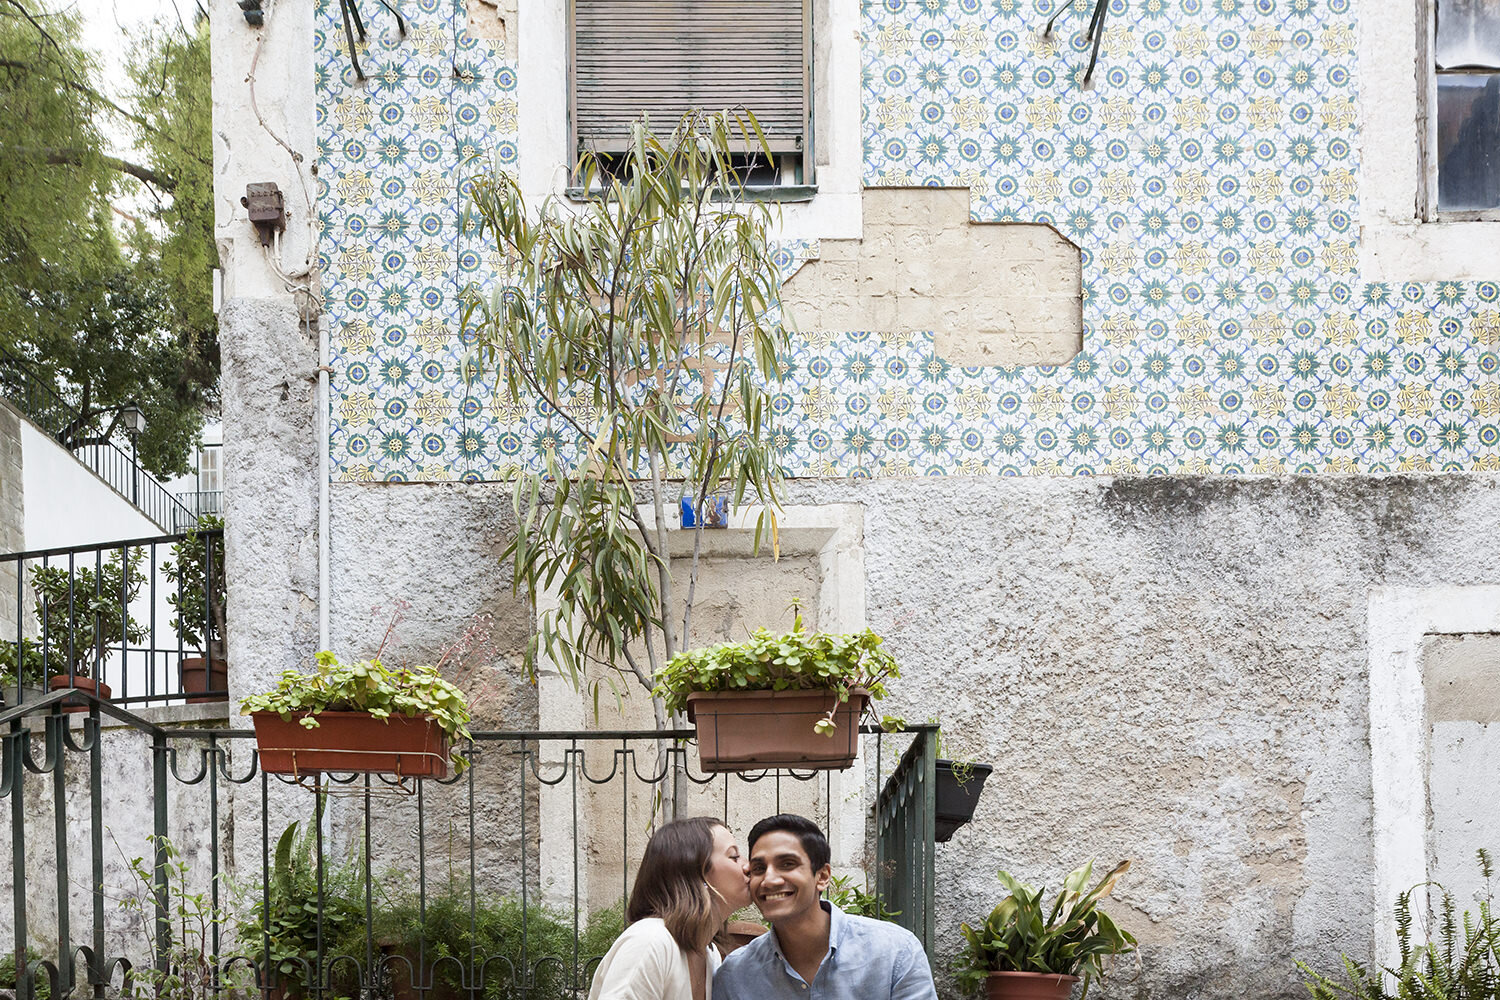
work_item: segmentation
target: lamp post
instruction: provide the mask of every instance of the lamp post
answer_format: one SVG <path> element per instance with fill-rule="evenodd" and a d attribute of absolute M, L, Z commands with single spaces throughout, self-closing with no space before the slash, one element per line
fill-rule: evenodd
<path fill-rule="evenodd" d="M 132 402 L 120 410 L 119 419 L 130 439 L 132 447 L 132 503 L 138 505 L 139 479 L 138 446 L 138 437 L 144 429 L 146 421 L 142 410 Z"/>

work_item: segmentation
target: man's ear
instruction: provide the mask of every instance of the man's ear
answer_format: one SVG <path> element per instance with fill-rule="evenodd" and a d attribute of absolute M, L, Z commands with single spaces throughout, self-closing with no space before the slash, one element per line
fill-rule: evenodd
<path fill-rule="evenodd" d="M 815 884 L 817 892 L 820 894 L 827 888 L 831 881 L 831 864 L 824 864 L 815 875 Z"/>

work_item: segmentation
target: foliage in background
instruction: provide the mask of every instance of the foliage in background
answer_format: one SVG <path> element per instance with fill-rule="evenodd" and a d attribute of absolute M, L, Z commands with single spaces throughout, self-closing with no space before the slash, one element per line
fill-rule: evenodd
<path fill-rule="evenodd" d="M 891 921 L 902 912 L 892 910 L 885 905 L 885 901 L 867 890 L 850 876 L 834 876 L 824 894 L 827 899 L 846 913 L 877 919 Z"/>
<path fill-rule="evenodd" d="M 161 564 L 162 573 L 169 586 L 166 600 L 175 612 L 170 624 L 186 646 L 205 653 L 212 659 L 223 659 L 227 601 L 227 581 L 224 558 L 223 518 L 205 513 L 181 541 L 171 545 L 171 556 Z M 206 531 L 220 532 L 210 539 L 202 535 Z"/>
<path fill-rule="evenodd" d="M 50 675 L 73 674 L 84 677 L 97 677 L 97 668 L 124 644 L 139 644 L 146 639 L 145 629 L 128 614 L 128 606 L 136 597 L 145 579 L 141 566 L 145 550 L 137 547 L 128 549 L 128 557 L 122 560 L 120 550 L 115 550 L 97 567 L 75 565 L 71 574 L 65 566 L 34 564 L 27 574 L 34 597 L 34 616 L 43 636 L 14 642 L 0 640 L 0 683 L 41 687 Z"/>
<path fill-rule="evenodd" d="M 691 113 L 668 135 L 655 135 L 644 120 L 635 125 L 631 152 L 607 172 L 591 154 L 581 157 L 578 182 L 595 195 L 575 210 L 549 202 L 529 207 L 512 177 L 500 171 L 474 185 L 470 218 L 484 237 L 494 240 L 509 265 L 492 289 L 471 286 L 464 292 L 463 329 L 475 340 L 474 377 L 493 377 L 503 405 L 522 415 L 539 406 L 552 423 L 542 470 L 513 469 L 516 528 L 502 557 L 511 561 L 514 588 L 541 609 L 527 656 L 532 669 L 540 652 L 576 684 L 588 684 L 597 703 L 601 683 L 619 692 L 616 676 L 633 676 L 645 690 L 689 631 L 702 531 L 696 535 L 686 598 L 674 595 L 667 515 L 688 497 L 701 515 L 708 497 L 727 492 L 737 506 L 748 498 L 766 506 L 755 536 L 775 538 L 776 489 L 781 475 L 772 441 L 772 416 L 767 385 L 780 379 L 777 357 L 788 349 L 789 335 L 774 317 L 781 280 L 768 236 L 772 215 L 769 205 L 746 202 L 735 150 L 765 148 L 764 136 L 751 116 Z M 659 729 L 668 725 L 662 705 L 652 699 Z M 603 679 L 586 677 L 590 663 L 606 667 Z M 644 496 L 652 513 L 637 510 Z"/>
<path fill-rule="evenodd" d="M 16 956 L 13 950 L 0 953 L 0 991 L 7 991 L 19 997 L 16 973 Z M 43 973 L 34 977 L 34 1000 L 50 1000 L 52 994 L 50 977 Z M 26 953 L 27 963 L 39 961 L 45 957 L 36 949 L 28 947 Z"/>
<path fill-rule="evenodd" d="M 577 946 L 578 962 L 575 978 L 573 967 L 574 932 L 571 917 L 530 901 L 524 910 L 520 900 L 503 896 L 497 899 L 471 898 L 467 885 L 452 882 L 425 902 L 425 913 L 415 897 L 400 898 L 376 920 L 376 936 L 386 947 L 395 947 L 400 959 L 389 962 L 387 975 L 398 984 L 409 982 L 418 957 L 432 972 L 439 995 L 461 996 L 461 970 L 472 964 L 474 979 L 483 978 L 483 1000 L 572 1000 L 574 980 L 587 988 L 592 971 L 590 962 L 603 956 L 624 928 L 621 906 L 597 911 L 580 923 Z"/>
<path fill-rule="evenodd" d="M 1367 1000 L 1500 1000 L 1500 918 L 1493 913 L 1493 891 L 1488 887 L 1494 871 L 1489 853 L 1481 848 L 1476 857 L 1487 887 L 1476 916 L 1466 909 L 1460 922 L 1452 894 L 1435 882 L 1427 882 L 1399 894 L 1395 907 L 1400 965 L 1394 969 L 1373 968 L 1341 955 L 1345 979 L 1341 982 L 1313 971 L 1305 962 L 1297 961 L 1297 968 L 1307 977 L 1306 986 L 1315 1000 L 1337 1000 L 1342 997 Z M 1430 887 L 1442 889 L 1436 938 L 1424 927 L 1423 943 L 1413 943 L 1412 893 Z"/>
<path fill-rule="evenodd" d="M 132 994 L 142 1000 L 206 1000 L 220 996 L 221 988 L 242 988 L 249 984 L 243 969 L 221 970 L 213 949 L 212 929 L 224 926 L 231 917 L 225 908 L 214 905 L 210 895 L 190 889 L 191 867 L 170 839 L 153 835 L 146 837 L 153 863 L 139 856 L 127 860 L 134 884 L 118 903 L 131 917 L 144 944 L 143 954 L 167 958 L 167 966 L 164 970 L 143 962 L 133 967 Z M 169 926 L 164 956 L 158 953 L 157 897 L 155 875 L 159 871 L 163 874 Z M 154 858 L 158 851 L 163 855 L 159 866 Z"/>
<path fill-rule="evenodd" d="M 201 22 L 187 38 L 161 27 L 138 42 L 134 58 L 137 110 L 122 106 L 93 87 L 100 74 L 92 56 L 80 46 L 77 17 L 23 0 L 0 4 L 0 148 L 0 348 L 13 365 L 66 400 L 72 413 L 54 429 L 70 448 L 98 442 L 120 406 L 135 401 L 148 417 L 138 448 L 143 467 L 162 475 L 185 471 L 205 412 L 217 403 L 218 348 L 212 310 L 212 179 L 207 26 Z M 131 224 L 122 248 L 112 201 L 126 190 L 148 191 L 158 204 L 150 224 Z M 100 126 L 108 121 L 128 126 L 146 152 L 147 165 L 108 154 Z"/>
<path fill-rule="evenodd" d="M 872 703 L 886 696 L 885 681 L 900 676 L 898 663 L 881 647 L 883 640 L 870 629 L 850 635 L 804 632 L 800 610 L 795 616 L 792 630 L 779 636 L 761 627 L 743 642 L 728 642 L 675 655 L 657 675 L 654 692 L 672 713 L 686 710 L 688 696 L 694 692 L 830 689 L 838 693 L 838 704 L 814 724 L 817 732 L 831 736 L 835 729 L 834 717 L 839 704 L 847 702 L 854 688 L 868 689 Z M 881 722 L 888 730 L 900 727 L 901 720 L 886 716 Z"/>
<path fill-rule="evenodd" d="M 1106 964 L 1115 956 L 1135 951 L 1136 938 L 1119 927 L 1097 904 L 1110 893 L 1131 864 L 1126 860 L 1103 877 L 1092 889 L 1083 890 L 1094 869 L 1092 862 L 1068 874 L 1049 908 L 1043 901 L 1043 891 L 1023 884 L 1002 870 L 997 877 L 1010 893 L 977 929 L 964 922 L 961 926 L 967 948 L 957 958 L 958 984 L 968 993 L 978 992 L 992 971 L 1036 972 L 1080 976 L 1085 998 L 1093 979 L 1104 976 Z"/>

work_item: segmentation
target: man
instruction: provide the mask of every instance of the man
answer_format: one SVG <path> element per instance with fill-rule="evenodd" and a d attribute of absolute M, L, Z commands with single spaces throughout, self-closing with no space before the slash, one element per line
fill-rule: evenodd
<path fill-rule="evenodd" d="M 714 1000 L 776 1000 L 782 998 L 825 1000 L 937 1000 L 932 977 L 923 946 L 911 932 L 892 923 L 847 914 L 819 896 L 831 879 L 829 844 L 816 824 L 800 815 L 784 814 L 761 820 L 751 830 L 748 838 L 750 895 L 773 929 L 730 955 L 714 977 Z"/>

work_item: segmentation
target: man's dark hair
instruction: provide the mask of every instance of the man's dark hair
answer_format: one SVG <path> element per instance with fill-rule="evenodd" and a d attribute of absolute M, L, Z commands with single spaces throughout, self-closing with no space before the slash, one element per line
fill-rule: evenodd
<path fill-rule="evenodd" d="M 751 829 L 748 838 L 747 851 L 752 852 L 756 841 L 763 835 L 774 832 L 788 832 L 798 837 L 811 865 L 811 870 L 815 873 L 830 862 L 831 850 L 827 839 L 816 823 L 802 816 L 794 814 L 779 814 L 759 820 Z"/>

